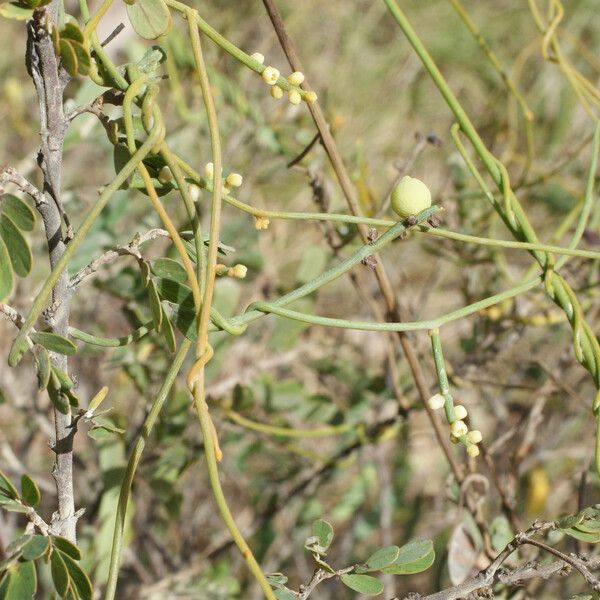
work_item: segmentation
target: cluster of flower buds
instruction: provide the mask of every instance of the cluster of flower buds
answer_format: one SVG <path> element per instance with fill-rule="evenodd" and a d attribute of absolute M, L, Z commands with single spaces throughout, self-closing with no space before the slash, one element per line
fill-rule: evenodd
<path fill-rule="evenodd" d="M 243 180 L 243 176 L 238 173 L 232 172 L 224 179 L 223 186 L 225 190 L 241 187 Z M 205 178 L 210 181 L 212 181 L 214 177 L 214 166 L 212 162 L 206 164 L 204 171 Z"/>
<path fill-rule="evenodd" d="M 312 91 L 303 92 L 299 87 L 304 81 L 305 77 L 301 71 L 295 71 L 286 78 L 288 82 L 292 87 L 288 92 L 288 100 L 291 104 L 296 105 L 300 104 L 303 99 L 309 103 L 317 101 L 317 94 Z M 284 94 L 284 90 L 278 84 L 281 74 L 277 68 L 269 65 L 265 67 L 261 74 L 262 79 L 267 85 L 271 86 L 271 96 L 275 99 L 281 99 Z M 265 57 L 260 53 L 257 52 L 251 55 L 251 58 L 264 65 Z"/>
<path fill-rule="evenodd" d="M 466 446 L 467 452 L 471 457 L 477 457 L 480 452 L 477 444 L 482 441 L 482 433 L 478 430 L 469 430 L 464 420 L 468 414 L 467 410 L 462 404 L 453 406 L 454 419 L 450 424 L 450 438 L 453 443 L 462 443 Z M 436 394 L 428 400 L 429 407 L 433 410 L 437 410 L 443 408 L 446 403 L 445 397 L 441 394 Z"/>
<path fill-rule="evenodd" d="M 257 216 L 259 217 L 255 217 L 255 228 L 258 230 L 264 230 L 268 229 L 269 225 L 270 222 L 268 218 Z"/>
<path fill-rule="evenodd" d="M 227 276 L 232 277 L 238 279 L 243 279 L 246 277 L 248 269 L 245 265 L 241 264 L 237 264 L 232 267 L 222 264 L 216 264 L 216 276 Z"/>

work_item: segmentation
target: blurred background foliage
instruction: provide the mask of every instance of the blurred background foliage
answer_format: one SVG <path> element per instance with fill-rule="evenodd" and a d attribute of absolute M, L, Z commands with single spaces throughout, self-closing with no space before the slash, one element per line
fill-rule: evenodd
<path fill-rule="evenodd" d="M 266 572 L 283 571 L 295 586 L 310 581 L 313 565 L 301 548 L 313 520 L 321 516 L 334 524 L 337 538 L 329 558 L 340 566 L 362 559 L 381 544 L 401 544 L 415 536 L 434 538 L 438 552 L 435 567 L 418 576 L 397 578 L 385 595 L 432 591 L 448 581 L 448 570 L 477 571 L 483 544 L 463 504 L 423 411 L 395 337 L 377 333 L 323 329 L 268 316 L 254 323 L 243 337 L 214 335 L 215 359 L 210 363 L 208 391 L 223 450 L 222 479 L 234 513 Z M 597 477 L 580 482 L 593 451 L 592 384 L 572 355 L 570 327 L 539 291 L 444 328 L 445 351 L 457 400 L 468 407 L 472 426 L 483 431 L 489 459 L 470 464 L 483 490 L 482 507 L 500 549 L 513 534 L 493 481 L 496 477 L 514 502 L 514 518 L 520 524 L 577 510 L 579 492 L 590 505 L 599 498 Z M 358 190 L 365 214 L 376 214 L 399 168 L 415 156 L 410 174 L 425 181 L 444 210 L 444 225 L 457 231 L 507 239 L 505 228 L 481 197 L 452 144 L 448 131 L 453 118 L 381 1 L 284 1 L 280 7 Z M 447 1 L 405 0 L 402 5 L 492 151 L 508 165 L 518 196 L 545 241 L 583 196 L 592 124 L 557 67 L 541 58 L 539 32 L 525 2 L 464 0 L 469 13 L 523 93 L 534 114 L 533 161 L 528 172 L 523 122 L 503 83 Z M 260 597 L 220 522 L 207 484 L 198 427 L 183 380 L 174 389 L 144 456 L 136 479 L 119 598 L 202 598 L 208 600 Z M 307 109 L 271 99 L 259 78 L 206 40 L 205 52 L 219 112 L 225 169 L 245 176 L 239 199 L 269 209 L 346 211 L 345 204 L 322 149 L 317 145 L 295 168 L 286 168 L 316 134 Z M 113 350 L 82 347 L 71 363 L 82 397 L 90 397 L 101 385 L 110 385 L 111 419 L 128 433 L 94 440 L 80 433 L 76 441 L 77 506 L 86 506 L 79 533 L 87 568 L 98 585 L 107 571 L 116 499 L 127 453 L 171 358 L 162 340 L 152 334 L 134 346 Z M 274 298 L 314 276 L 360 243 L 351 227 L 273 220 L 267 232 L 255 230 L 252 219 L 226 206 L 221 241 L 234 248 L 222 261 L 248 265 L 246 280 L 220 279 L 215 304 L 225 316 L 240 312 L 253 300 Z M 532 263 L 526 252 L 471 246 L 414 234 L 383 252 L 400 300 L 413 319 L 432 317 L 511 286 Z M 37 391 L 30 363 L 10 371 L 3 360 L 0 364 L 0 462 L 9 474 L 32 473 L 52 507 L 49 400 Z M 0 19 L 0 163 L 10 163 L 35 181 L 38 132 L 37 99 L 24 65 L 24 24 Z M 72 326 L 115 338 L 149 319 L 150 311 L 136 264 L 124 257 L 85 283 L 74 299 Z M 190 50 L 177 28 L 159 43 L 170 53 L 160 98 L 172 145 L 200 171 L 210 159 L 208 133 Z M 86 114 L 73 122 L 65 149 L 64 202 L 75 224 L 113 173 L 112 149 L 95 117 Z M 202 16 L 247 53 L 260 52 L 284 74 L 289 71 L 261 2 L 205 1 L 196 4 Z M 124 190 L 111 201 L 71 266 L 73 272 L 107 249 L 159 225 L 145 196 Z M 571 0 L 561 26 L 561 38 L 571 62 L 594 83 L 600 75 L 600 32 L 594 21 L 598 5 L 592 0 Z M 346 318 L 374 319 L 368 305 L 378 294 L 372 271 L 363 265 L 355 273 L 372 297 L 359 297 L 347 276 L 297 304 L 300 310 Z M 572 258 L 566 270 L 596 331 L 599 323 L 598 263 Z M 122 4 L 116 3 L 100 29 L 102 39 L 123 21 L 127 28 L 106 48 L 117 63 L 136 62 L 148 47 L 129 30 Z M 29 237 L 38 260 L 31 276 L 18 282 L 10 304 L 23 310 L 48 272 L 40 225 Z M 272 425 L 307 429 L 324 425 L 345 425 L 337 435 L 323 438 L 286 438 L 248 429 L 237 416 Z M 513 598 L 560 598 L 579 590 L 574 578 L 533 584 Z M 435 378 L 427 334 L 410 335 L 434 394 Z M 68 88 L 73 107 L 94 98 L 100 89 L 75 79 Z M 0 513 L 0 544 L 7 545 L 21 524 L 16 515 Z M 315 595 L 320 599 L 357 597 L 337 582 L 326 582 Z M 0 321 L 0 346 L 6 354 L 15 331 Z M 599 243 L 598 210 L 585 237 L 590 248 Z M 147 256 L 161 256 L 169 248 L 160 240 L 143 248 Z M 399 419 L 396 389 L 411 409 Z M 180 219 L 185 224 L 184 207 L 168 206 Z"/>

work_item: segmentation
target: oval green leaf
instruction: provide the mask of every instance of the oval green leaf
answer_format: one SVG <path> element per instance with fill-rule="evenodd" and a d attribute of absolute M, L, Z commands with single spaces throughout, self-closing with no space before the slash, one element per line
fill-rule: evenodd
<path fill-rule="evenodd" d="M 0 470 L 0 494 L 15 499 L 20 497 L 17 490 L 8 477 Z"/>
<path fill-rule="evenodd" d="M 174 332 L 173 327 L 167 315 L 165 313 L 162 322 L 161 332 L 166 342 L 169 349 L 172 353 L 176 351 L 176 340 Z"/>
<path fill-rule="evenodd" d="M 29 335 L 32 341 L 46 348 L 51 351 L 61 354 L 70 356 L 75 354 L 77 350 L 76 346 L 69 340 L 57 334 L 49 332 L 36 332 Z"/>
<path fill-rule="evenodd" d="M 22 550 L 22 558 L 25 560 L 36 560 L 45 554 L 49 546 L 50 541 L 48 537 L 40 535 L 34 535 L 25 545 Z"/>
<path fill-rule="evenodd" d="M 156 286 L 154 280 L 150 279 L 147 286 L 148 292 L 148 296 L 149 302 L 154 324 L 157 331 L 160 330 L 162 324 L 163 318 L 163 312 L 160 300 Z"/>
<path fill-rule="evenodd" d="M 77 55 L 70 41 L 68 40 L 61 39 L 59 43 L 60 47 L 60 54 L 63 66 L 67 72 L 72 77 L 76 77 L 78 72 L 78 60 Z"/>
<path fill-rule="evenodd" d="M 0 301 L 4 300 L 9 295 L 12 290 L 13 284 L 13 274 L 10 255 L 1 237 L 0 238 Z"/>
<path fill-rule="evenodd" d="M 21 480 L 22 498 L 25 502 L 31 506 L 35 506 L 39 503 L 41 499 L 41 495 L 38 487 L 34 480 L 26 474 L 23 474 Z"/>
<path fill-rule="evenodd" d="M 69 583 L 69 578 L 66 566 L 59 551 L 53 551 L 50 558 L 51 562 L 51 574 L 54 585 L 57 592 L 60 597 L 65 597 Z"/>
<path fill-rule="evenodd" d="M 9 583 L 6 595 L 6 600 L 25 600 L 33 597 L 37 588 L 37 577 L 35 567 L 32 561 L 19 562 L 14 570 L 11 570 Z"/>
<path fill-rule="evenodd" d="M 3 239 L 9 252 L 11 261 L 14 271 L 18 276 L 23 277 L 27 276 L 31 269 L 32 263 L 32 255 L 27 241 L 21 232 L 15 224 L 5 213 L 0 216 L 0 235 Z"/>
<path fill-rule="evenodd" d="M 361 573 L 373 571 L 378 571 L 394 563 L 400 555 L 400 547 L 393 545 L 393 546 L 385 547 L 378 550 L 370 556 L 364 564 L 356 568 L 356 573 Z"/>
<path fill-rule="evenodd" d="M 33 354 L 35 362 L 39 389 L 43 390 L 47 388 L 49 382 L 51 370 L 51 364 L 47 350 L 43 346 L 36 345 L 33 349 Z"/>
<path fill-rule="evenodd" d="M 133 27 L 137 34 L 146 39 L 155 39 L 163 35 L 170 29 L 172 21 L 170 12 L 164 0 L 138 0 L 131 4 L 126 4 L 126 8 L 129 19 Z"/>
<path fill-rule="evenodd" d="M 33 230 L 35 223 L 35 214 L 25 202 L 16 196 L 10 194 L 3 197 L 2 204 L 1 203 L 2 212 L 7 215 L 20 230 L 25 231 L 29 231 Z"/>
<path fill-rule="evenodd" d="M 77 591 L 82 600 L 92 600 L 93 596 L 93 591 L 90 579 L 77 563 L 67 554 L 62 553 L 61 557 L 65 564 L 71 581 L 74 587 Z"/>
<path fill-rule="evenodd" d="M 51 540 L 54 547 L 64 553 L 68 555 L 72 558 L 76 560 L 81 560 L 81 553 L 78 547 L 71 542 L 65 538 L 58 536 L 52 536 Z"/>
<path fill-rule="evenodd" d="M 187 275 L 183 266 L 178 262 L 169 258 L 160 258 L 152 261 L 152 271 L 158 277 L 175 281 L 179 283 L 185 283 L 187 280 Z"/>
<path fill-rule="evenodd" d="M 317 537 L 319 541 L 319 545 L 324 551 L 328 548 L 333 540 L 334 532 L 332 525 L 328 522 L 322 519 L 318 519 L 313 523 L 311 531 L 313 536 Z"/>
<path fill-rule="evenodd" d="M 340 578 L 344 585 L 355 591 L 368 596 L 376 596 L 382 593 L 384 589 L 384 585 L 376 578 L 368 575 L 354 574 L 343 574 Z"/>
<path fill-rule="evenodd" d="M 416 560 L 399 564 L 395 563 L 383 569 L 382 572 L 387 574 L 402 575 L 407 575 L 419 573 L 431 567 L 435 559 L 435 553 L 433 547 L 428 554 Z"/>

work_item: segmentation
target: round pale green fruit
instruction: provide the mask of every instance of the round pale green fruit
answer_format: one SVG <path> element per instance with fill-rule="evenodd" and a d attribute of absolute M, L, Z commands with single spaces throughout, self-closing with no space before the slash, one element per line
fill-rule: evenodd
<path fill-rule="evenodd" d="M 404 218 L 411 215 L 415 215 L 428 208 L 432 205 L 431 193 L 427 186 L 420 180 L 409 176 L 404 176 L 393 190 L 391 197 L 391 204 L 392 208 L 400 217 Z"/>

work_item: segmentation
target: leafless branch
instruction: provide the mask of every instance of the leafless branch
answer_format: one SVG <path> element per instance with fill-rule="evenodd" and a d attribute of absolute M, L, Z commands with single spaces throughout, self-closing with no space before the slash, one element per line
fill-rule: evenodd
<path fill-rule="evenodd" d="M 144 243 L 159 238 L 168 238 L 169 235 L 167 231 L 159 228 L 155 228 L 143 234 L 136 234 L 130 243 L 110 249 L 81 269 L 70 279 L 69 286 L 71 292 L 82 283 L 83 280 L 97 272 L 103 266 L 115 260 L 121 256 L 132 256 L 139 261 L 143 260 L 139 247 Z"/>
<path fill-rule="evenodd" d="M 6 166 L 0 169 L 0 195 L 4 190 L 4 185 L 7 183 L 12 183 L 22 192 L 30 196 L 34 201 L 38 209 L 42 204 L 46 203 L 46 199 L 43 193 L 35 186 L 30 182 L 14 168 L 9 166 Z"/>

